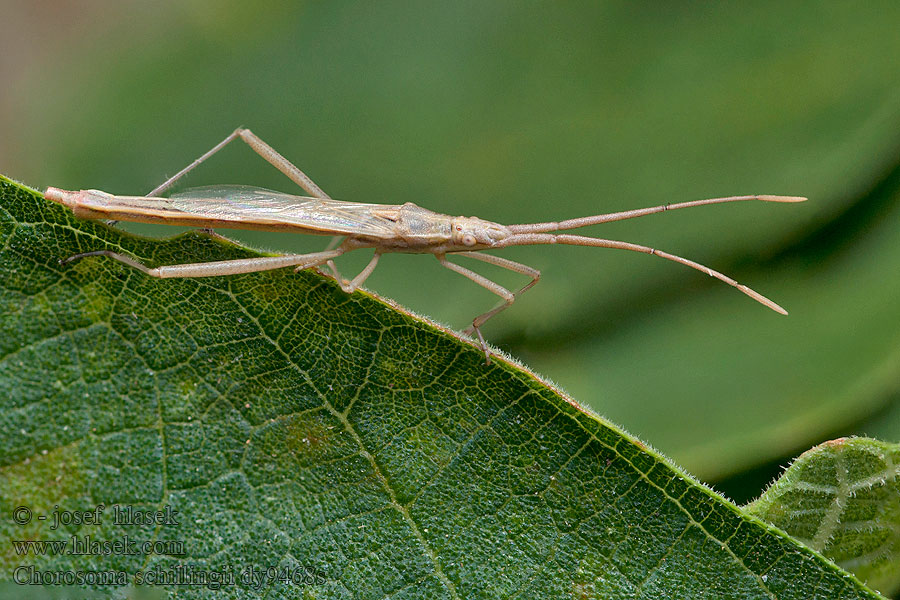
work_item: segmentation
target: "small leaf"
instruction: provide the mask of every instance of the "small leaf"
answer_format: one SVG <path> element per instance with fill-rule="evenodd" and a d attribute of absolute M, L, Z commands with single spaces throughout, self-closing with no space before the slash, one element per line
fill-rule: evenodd
<path fill-rule="evenodd" d="M 863 438 L 842 438 L 819 445 L 802 454 L 760 498 L 746 507 L 748 512 L 779 527 L 848 570 L 853 572 L 872 587 L 890 595 L 900 589 L 900 445 Z"/>
<path fill-rule="evenodd" d="M 203 279 L 158 280 L 101 256 L 61 266 L 58 260 L 86 250 L 117 249 L 152 265 L 242 257 L 252 252 L 208 236 L 190 234 L 161 242 L 133 237 L 100 224 L 77 221 L 70 212 L 5 179 L 0 179 L 0 486 L 0 580 L 18 581 L 36 570 L 53 578 L 74 572 L 111 574 L 112 581 L 90 580 L 87 585 L 113 591 L 125 583 L 163 584 L 181 598 L 295 598 L 301 593 L 318 598 L 561 598 L 655 597 L 666 598 L 878 598 L 854 577 L 700 485 L 640 442 L 580 407 L 527 371 L 500 360 L 487 367 L 478 349 L 365 293 L 345 295 L 334 282 L 310 272 L 279 271 Z M 113 520 L 126 510 L 165 515 L 164 521 Z M 64 549 L 90 538 L 100 551 L 73 554 Z M 103 552 L 103 543 L 140 543 L 135 550 Z M 98 515 L 53 527 L 53 515 Z M 41 551 L 31 542 L 60 542 L 62 551 Z"/>

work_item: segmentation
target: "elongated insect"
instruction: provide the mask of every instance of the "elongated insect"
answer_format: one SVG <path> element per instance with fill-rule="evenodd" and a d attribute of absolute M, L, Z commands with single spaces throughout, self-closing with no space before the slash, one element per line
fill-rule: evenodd
<path fill-rule="evenodd" d="M 489 319 L 511 305 L 517 297 L 539 282 L 540 271 L 502 257 L 478 253 L 483 250 L 522 245 L 561 244 L 623 249 L 650 254 L 694 268 L 732 286 L 778 313 L 788 314 L 781 306 L 721 273 L 693 261 L 646 246 L 625 242 L 556 232 L 689 207 L 748 200 L 780 202 L 801 202 L 803 197 L 756 195 L 706 199 L 546 223 L 503 225 L 473 217 L 452 216 L 436 213 L 411 203 L 400 205 L 365 204 L 333 200 L 299 169 L 248 129 L 240 128 L 145 196 L 118 196 L 96 190 L 72 192 L 50 187 L 44 197 L 70 207 L 77 217 L 192 226 L 285 231 L 338 237 L 324 252 L 149 267 L 124 254 L 106 250 L 89 251 L 66 258 L 64 263 L 91 256 L 108 256 L 156 278 L 205 277 L 255 272 L 291 266 L 298 270 L 327 264 L 344 291 L 352 293 L 368 278 L 384 253 L 432 253 L 443 266 L 460 274 L 503 299 L 495 308 L 476 317 L 464 333 L 476 334 L 489 363 L 490 353 L 479 328 Z M 195 189 L 166 198 L 158 195 L 232 141 L 239 138 L 311 195 L 304 197 L 244 186 L 218 186 Z M 530 277 L 531 281 L 514 293 L 479 274 L 448 260 L 448 253 L 475 259 Z M 374 256 L 365 268 L 350 281 L 340 278 L 333 260 L 347 251 L 373 247 Z"/>

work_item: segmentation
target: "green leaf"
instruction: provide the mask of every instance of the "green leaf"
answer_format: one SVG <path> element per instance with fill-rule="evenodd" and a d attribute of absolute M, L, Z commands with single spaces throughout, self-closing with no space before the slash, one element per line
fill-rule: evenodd
<path fill-rule="evenodd" d="M 129 580 L 163 574 L 235 576 L 222 590 L 236 597 L 296 598 L 299 585 L 279 580 L 298 577 L 306 597 L 439 598 L 563 597 L 876 598 L 876 594 L 799 543 L 749 517 L 630 436 L 583 409 L 527 371 L 500 360 L 487 367 L 478 349 L 363 292 L 347 297 L 332 281 L 309 272 L 280 271 L 198 280 L 156 280 L 106 258 L 89 258 L 61 267 L 58 260 L 87 249 L 116 248 L 151 264 L 235 258 L 251 252 L 213 238 L 192 233 L 162 242 L 136 238 L 99 224 L 78 221 L 65 209 L 8 180 L 0 179 L 0 311 L 0 515 L 0 579 L 11 580 L 23 564 L 46 574 L 78 570 L 120 573 Z M 155 547 L 95 556 L 20 556 L 11 541 L 72 540 L 155 542 Z M 114 523 L 115 506 L 162 514 L 162 522 Z M 182 597 L 220 597 L 207 585 L 170 585 Z M 67 515 L 99 514 L 93 521 L 52 528 L 54 511 Z M 252 572 L 272 575 L 257 588 L 240 578 Z M 27 524 L 8 517 L 24 506 L 34 516 Z"/>
<path fill-rule="evenodd" d="M 900 445 L 863 438 L 842 438 L 819 445 L 800 456 L 760 498 L 746 507 L 748 512 L 780 528 L 855 574 L 872 587 L 891 595 L 900 589 Z"/>

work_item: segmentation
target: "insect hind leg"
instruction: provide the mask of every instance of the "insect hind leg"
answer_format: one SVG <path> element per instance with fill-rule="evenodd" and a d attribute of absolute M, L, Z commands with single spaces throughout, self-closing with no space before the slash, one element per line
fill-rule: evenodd
<path fill-rule="evenodd" d="M 315 198 L 331 199 L 328 195 L 303 172 L 255 134 L 248 129 L 239 127 L 220 142 L 147 194 L 149 196 L 157 196 L 170 188 L 179 180 L 233 141 L 238 138 L 243 141 L 261 157 L 271 164 Z M 206 228 L 202 230 L 214 235 L 213 229 Z M 107 221 L 107 225 L 114 225 L 118 221 Z"/>
<path fill-rule="evenodd" d="M 150 268 L 130 256 L 109 250 L 101 250 L 77 254 L 59 262 L 65 264 L 84 258 L 94 256 L 107 256 L 138 270 L 149 276 L 162 279 L 171 278 L 188 278 L 233 275 L 257 272 L 292 266 L 299 270 L 317 266 L 344 253 L 343 247 L 334 250 L 300 255 L 269 256 L 209 262 L 168 265 Z"/>
<path fill-rule="evenodd" d="M 331 198 L 302 171 L 273 148 L 247 128 L 238 128 L 224 139 L 184 168 L 151 191 L 147 196 L 155 196 L 171 188 L 177 181 L 211 157 L 234 140 L 239 138 L 243 141 L 260 156 L 314 197 L 326 199 Z"/>

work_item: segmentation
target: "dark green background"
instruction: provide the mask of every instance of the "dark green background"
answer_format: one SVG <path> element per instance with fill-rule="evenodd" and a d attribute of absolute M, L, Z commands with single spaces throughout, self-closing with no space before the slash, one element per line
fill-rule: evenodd
<path fill-rule="evenodd" d="M 695 272 L 646 256 L 589 248 L 521 248 L 502 253 L 543 270 L 542 283 L 484 329 L 487 338 L 708 481 L 757 467 L 745 489 L 737 478 L 722 486 L 736 497 L 757 492 L 773 465 L 826 438 L 861 431 L 892 441 L 900 437 L 897 394 L 900 363 L 899 279 L 900 119 L 900 7 L 894 2 L 816 4 L 772 2 L 675 5 L 664 3 L 371 3 L 280 4 L 277 9 L 239 1 L 7 6 L 0 62 L 5 83 L 0 104 L 0 171 L 35 187 L 98 188 L 117 193 L 144 193 L 240 125 L 248 126 L 304 169 L 334 198 L 367 202 L 414 202 L 435 210 L 511 223 L 550 220 L 721 195 L 760 193 L 808 195 L 806 205 L 734 205 L 667 214 L 586 232 L 649 244 L 720 269 L 783 304 L 792 314 L 783 318 Z M 423 256 L 385 257 L 366 287 L 457 329 L 493 303 L 493 296 Z M 197 173 L 188 184 L 247 183 L 290 191 L 293 185 L 245 148 L 234 147 Z M 325 240 L 258 235 L 239 237 L 253 246 L 281 250 L 320 248 Z M 348 275 L 369 260 L 361 255 L 340 262 Z M 514 286 L 520 279 L 500 273 L 499 282 Z"/>

